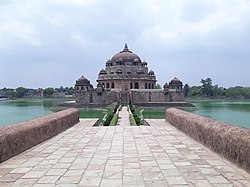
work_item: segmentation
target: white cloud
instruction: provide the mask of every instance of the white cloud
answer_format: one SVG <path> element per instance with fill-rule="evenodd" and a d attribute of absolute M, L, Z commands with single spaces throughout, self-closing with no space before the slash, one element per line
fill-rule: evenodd
<path fill-rule="evenodd" d="M 68 5 L 81 6 L 85 6 L 95 3 L 97 3 L 95 2 L 99 0 L 47 0 L 48 3 L 53 3 L 59 5 L 63 5 L 67 6 Z"/>
<path fill-rule="evenodd" d="M 4 38 L 7 34 L 8 39 L 11 40 L 15 40 L 19 39 L 24 42 L 30 44 L 30 45 L 39 46 L 42 44 L 40 40 L 37 38 L 35 29 L 30 25 L 15 21 L 12 21 L 12 22 L 0 24 L 0 36 L 2 35 Z M 9 44 L 5 43 L 7 44 L 2 44 L 8 46 Z"/>
<path fill-rule="evenodd" d="M 84 33 L 78 32 L 72 32 L 70 36 L 70 38 L 73 44 L 77 47 L 82 47 L 87 48 L 91 45 L 91 41 L 88 36 L 87 37 Z"/>
<path fill-rule="evenodd" d="M 56 27 L 60 27 L 63 26 L 63 21 L 64 23 L 63 19 L 64 21 L 64 16 L 62 14 L 59 14 L 52 16 L 48 18 L 50 23 L 52 23 L 50 24 Z"/>
<path fill-rule="evenodd" d="M 130 48 L 144 59 L 149 60 L 149 67 L 157 71 L 158 77 L 163 77 L 169 74 L 170 78 L 176 74 L 189 72 L 185 63 L 201 64 L 205 61 L 210 63 L 213 68 L 218 63 L 225 61 L 235 62 L 238 58 L 245 62 L 249 57 L 250 49 L 249 45 L 250 41 L 249 31 L 250 27 L 250 0 L 244 0 L 166 0 L 131 0 L 121 1 L 111 0 L 107 1 L 95 0 L 13 0 L 0 5 L 0 62 L 10 62 L 14 64 L 22 60 L 27 64 L 38 63 L 49 61 L 60 64 L 60 66 L 67 66 L 69 62 L 76 66 L 76 78 L 82 74 L 87 74 L 94 84 L 99 69 L 104 67 L 105 60 L 123 48 L 124 42 L 128 42 Z M 5 74 L 10 73 L 9 66 L 1 66 L 0 75 L 0 80 L 4 80 Z M 15 56 L 6 53 L 6 46 Z M 197 67 L 197 71 L 204 72 L 201 67 Z M 21 78 L 22 72 L 18 72 Z M 88 65 L 90 61 L 94 63 Z"/>
<path fill-rule="evenodd" d="M 225 1 L 209 0 L 199 1 L 201 0 L 181 1 L 151 1 L 147 0 L 144 4 L 144 8 L 147 8 L 152 11 L 148 14 L 154 17 L 154 22 L 152 27 L 145 29 L 141 36 L 146 38 L 144 39 L 149 39 L 153 40 L 157 38 L 164 43 L 168 43 L 168 45 L 171 40 L 173 44 L 176 43 L 176 38 L 179 41 L 186 42 L 185 40 L 190 36 L 196 35 L 198 37 L 206 37 L 211 34 L 221 29 L 231 27 L 233 30 L 235 27 L 239 27 L 245 17 L 249 17 L 250 7 L 250 1 L 244 0 L 236 1 L 238 0 Z"/>

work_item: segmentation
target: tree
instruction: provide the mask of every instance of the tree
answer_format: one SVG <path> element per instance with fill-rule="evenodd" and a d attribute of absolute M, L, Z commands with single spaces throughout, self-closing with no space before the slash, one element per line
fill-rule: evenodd
<path fill-rule="evenodd" d="M 75 88 L 71 87 L 68 89 L 68 94 L 71 95 L 75 94 L 74 93 L 74 89 Z"/>
<path fill-rule="evenodd" d="M 202 96 L 201 86 L 191 86 L 193 87 L 189 88 L 189 95 L 192 96 Z"/>
<path fill-rule="evenodd" d="M 156 89 L 162 89 L 161 85 L 159 84 L 157 84 L 156 87 Z"/>
<path fill-rule="evenodd" d="M 234 87 L 231 87 L 226 90 L 226 96 L 232 98 L 239 98 L 243 97 L 244 89 L 244 87 L 238 86 Z"/>
<path fill-rule="evenodd" d="M 225 96 L 226 94 L 226 89 L 222 87 L 217 86 L 219 85 L 214 85 L 213 88 L 213 92 L 214 96 Z"/>
<path fill-rule="evenodd" d="M 54 88 L 50 87 L 45 89 L 44 89 L 43 93 L 45 94 L 43 95 L 50 96 L 54 93 Z"/>
<path fill-rule="evenodd" d="M 205 79 L 201 79 L 200 83 L 202 84 L 201 89 L 202 92 L 204 96 L 213 96 L 213 90 L 212 79 L 210 78 L 206 78 L 208 79 L 203 80 Z"/>
<path fill-rule="evenodd" d="M 184 97 L 188 97 L 189 93 L 189 86 L 190 85 L 186 84 L 184 86 Z"/>
<path fill-rule="evenodd" d="M 250 97 L 250 87 L 245 87 L 243 91 L 244 98 L 249 99 Z"/>
<path fill-rule="evenodd" d="M 16 90 L 16 96 L 19 97 L 24 97 L 27 92 L 27 89 L 23 87 L 18 87 Z"/>

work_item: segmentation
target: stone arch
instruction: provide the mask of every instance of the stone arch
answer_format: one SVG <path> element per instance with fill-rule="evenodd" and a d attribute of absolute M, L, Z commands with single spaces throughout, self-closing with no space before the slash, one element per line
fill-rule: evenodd
<path fill-rule="evenodd" d="M 133 89 L 133 85 L 130 81 L 130 89 Z"/>
<path fill-rule="evenodd" d="M 151 89 L 151 84 L 149 82 L 148 87 L 148 89 Z"/>
<path fill-rule="evenodd" d="M 111 88 L 114 88 L 114 82 L 111 83 Z"/>
<path fill-rule="evenodd" d="M 149 84 L 145 83 L 145 89 L 147 89 L 148 85 Z"/>
<path fill-rule="evenodd" d="M 110 84 L 108 83 L 106 83 L 106 88 L 110 88 Z"/>
<path fill-rule="evenodd" d="M 139 89 L 139 85 L 138 82 L 135 82 L 134 88 L 137 89 Z"/>

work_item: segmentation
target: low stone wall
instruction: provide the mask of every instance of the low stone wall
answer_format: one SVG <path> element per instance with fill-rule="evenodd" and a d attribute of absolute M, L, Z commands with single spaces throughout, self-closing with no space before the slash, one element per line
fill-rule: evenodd
<path fill-rule="evenodd" d="M 180 108 L 195 108 L 195 106 L 190 103 L 184 102 L 161 102 L 163 103 L 157 102 L 149 102 L 147 103 L 133 103 L 136 105 L 142 108 L 147 108 L 151 109 L 160 108 L 173 108 L 171 107 Z"/>
<path fill-rule="evenodd" d="M 177 109 L 173 108 L 166 110 L 166 121 L 193 138 L 219 154 L 235 163 L 250 173 L 250 129 L 243 128 L 222 122 L 217 121 L 209 118 L 204 117 Z"/>
<path fill-rule="evenodd" d="M 104 108 L 108 107 L 108 104 L 102 103 L 104 104 L 96 103 L 92 103 L 84 104 L 76 103 L 78 104 L 74 103 L 63 103 L 56 105 L 51 108 L 52 109 L 50 110 L 57 111 L 70 108 Z"/>
<path fill-rule="evenodd" d="M 54 136 L 72 126 L 79 122 L 79 118 L 80 112 L 76 109 L 68 109 L 63 111 L 59 112 L 46 116 L 20 123 L 0 128 L 0 163 L 38 144 Z"/>

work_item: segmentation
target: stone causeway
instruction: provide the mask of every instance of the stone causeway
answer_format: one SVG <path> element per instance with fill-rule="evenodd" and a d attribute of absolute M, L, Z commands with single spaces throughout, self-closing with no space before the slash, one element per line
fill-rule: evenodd
<path fill-rule="evenodd" d="M 130 126 L 123 123 L 128 123 L 126 112 L 123 107 L 122 114 L 124 117 L 118 120 L 120 125 L 111 127 L 92 127 L 97 119 L 81 119 L 79 123 L 54 137 L 0 164 L 0 187 L 15 187 L 19 186 L 26 187 L 30 186 L 35 187 L 48 187 L 53 186 L 64 187 L 73 187 L 77 186 L 88 187 L 154 187 L 164 187 L 168 186 L 175 187 L 185 187 L 189 186 L 196 187 L 250 187 L 250 174 L 195 141 L 174 127 L 164 120 L 158 119 L 146 120 L 151 126 Z"/>

